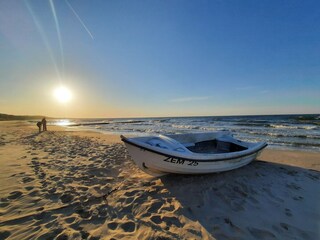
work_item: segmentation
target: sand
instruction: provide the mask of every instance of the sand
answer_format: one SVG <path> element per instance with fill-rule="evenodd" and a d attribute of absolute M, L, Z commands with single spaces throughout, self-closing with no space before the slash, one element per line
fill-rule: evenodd
<path fill-rule="evenodd" d="M 189 175 L 169 175 L 159 178 L 149 176 L 138 169 L 127 154 L 125 147 L 120 141 L 119 136 L 79 131 L 70 131 L 63 128 L 49 127 L 49 131 L 38 134 L 35 126 L 29 126 L 26 122 L 0 122 L 0 239 L 160 239 L 320 239 L 320 153 L 275 150 L 267 149 L 258 159 L 247 166 L 236 170 L 222 173 L 195 176 Z"/>

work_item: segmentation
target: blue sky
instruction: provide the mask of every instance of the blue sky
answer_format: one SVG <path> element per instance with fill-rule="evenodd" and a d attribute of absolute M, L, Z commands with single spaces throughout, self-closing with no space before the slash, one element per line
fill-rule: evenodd
<path fill-rule="evenodd" d="M 320 113 L 320 1 L 314 1 L 158 1 L 129 1 L 41 0 L 13 1 L 5 0 L 0 2 L 0 111 L 15 114 L 42 114 L 52 116 L 79 117 L 119 117 L 225 115 L 307 113 Z M 53 89 L 60 84 L 67 86 L 73 94 L 73 100 L 66 104 L 58 103 L 52 96 Z"/>

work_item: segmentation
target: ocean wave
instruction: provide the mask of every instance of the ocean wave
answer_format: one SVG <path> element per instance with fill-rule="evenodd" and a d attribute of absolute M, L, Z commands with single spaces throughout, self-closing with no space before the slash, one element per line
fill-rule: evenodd
<path fill-rule="evenodd" d="M 296 120 L 301 121 L 320 120 L 320 115 L 302 115 L 304 116 L 300 116 L 296 117 Z"/>
<path fill-rule="evenodd" d="M 294 125 L 278 124 L 270 124 L 270 127 L 280 129 L 302 129 L 311 130 L 319 128 L 317 126 L 307 125 Z"/>
<path fill-rule="evenodd" d="M 171 120 L 169 119 L 157 119 L 153 120 L 153 122 L 167 122 Z"/>
<path fill-rule="evenodd" d="M 149 126 L 154 125 L 154 123 L 144 122 L 138 122 L 134 123 L 129 123 L 130 125 L 145 126 Z"/>
<path fill-rule="evenodd" d="M 108 122 L 89 122 L 85 123 L 74 123 L 67 125 L 72 127 L 79 126 L 88 126 L 103 125 L 111 124 Z"/>
<path fill-rule="evenodd" d="M 315 143 L 303 142 L 305 143 L 297 142 L 294 142 L 287 144 L 290 145 L 298 147 L 305 147 L 303 146 L 307 147 L 320 148 L 320 144 L 319 143 Z"/>
<path fill-rule="evenodd" d="M 73 127 L 77 127 L 85 129 L 93 129 L 102 132 L 122 133 L 138 134 L 136 135 L 168 134 L 194 132 L 203 131 L 201 132 L 221 131 L 225 130 L 231 132 L 238 138 L 243 140 L 247 139 L 251 141 L 266 141 L 270 144 L 281 146 L 285 146 L 303 149 L 310 148 L 319 148 L 320 140 L 320 115 L 310 116 L 308 115 L 299 117 L 299 115 L 291 116 L 260 116 L 250 117 L 246 116 L 242 117 L 199 117 L 177 118 L 155 118 L 133 119 L 54 119 L 53 123 L 59 123 Z"/>
<path fill-rule="evenodd" d="M 175 124 L 171 125 L 173 127 L 171 128 L 184 129 L 200 129 L 200 126 L 186 125 L 180 125 Z"/>
<path fill-rule="evenodd" d="M 112 121 L 112 123 L 120 124 L 124 124 L 129 123 L 129 124 L 138 123 L 142 123 L 147 122 L 149 121 L 141 120 L 128 120 L 124 121 Z"/>
<path fill-rule="evenodd" d="M 243 133 L 255 136 L 270 136 L 276 138 L 294 138 L 311 139 L 320 139 L 320 135 L 305 135 L 288 132 L 287 133 L 271 132 L 252 131 L 249 130 L 242 130 L 237 132 L 244 134 Z"/>
<path fill-rule="evenodd" d="M 299 149 L 304 148 L 311 148 L 315 150 L 320 151 L 320 143 L 316 142 L 302 141 L 304 142 L 298 141 L 280 141 L 276 139 L 268 139 L 267 143 L 269 144 L 267 145 L 274 145 L 278 146 L 291 147 Z M 254 141 L 261 142 L 259 141 L 264 141 L 264 139 L 258 138 L 245 138 L 241 140 L 247 141 L 245 140 L 253 142 Z"/>
<path fill-rule="evenodd" d="M 265 127 L 270 127 L 270 124 L 263 123 L 259 123 L 245 122 L 238 122 L 240 123 L 236 123 L 233 125 L 242 126 L 250 126 Z"/>

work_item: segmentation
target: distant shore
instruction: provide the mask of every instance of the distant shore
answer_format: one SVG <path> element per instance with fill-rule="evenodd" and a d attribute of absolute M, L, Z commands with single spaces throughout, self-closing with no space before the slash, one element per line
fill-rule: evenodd
<path fill-rule="evenodd" d="M 320 152 L 289 151 L 266 149 L 256 161 L 240 169 L 222 173 L 195 176 L 171 175 L 159 178 L 155 178 L 144 173 L 137 168 L 128 155 L 118 135 L 104 134 L 87 131 L 70 131 L 65 127 L 49 126 L 49 131 L 38 134 L 36 127 L 23 121 L 2 121 L 0 125 L 0 239 L 7 239 L 101 239 L 141 238 L 154 239 L 226 239 L 230 238 L 243 239 L 319 239 L 320 213 L 318 200 L 320 199 Z"/>
<path fill-rule="evenodd" d="M 35 116 L 31 115 L 33 116 L 23 115 L 16 115 L 4 114 L 0 113 L 0 122 L 3 121 L 14 121 L 21 120 L 19 121 L 28 120 L 34 120 L 41 119 L 45 116 Z"/>

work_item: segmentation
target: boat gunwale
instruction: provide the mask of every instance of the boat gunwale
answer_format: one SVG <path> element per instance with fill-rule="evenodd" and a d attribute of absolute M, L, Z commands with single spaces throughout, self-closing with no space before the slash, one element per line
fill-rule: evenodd
<path fill-rule="evenodd" d="M 269 145 L 266 143 L 265 143 L 260 147 L 258 149 L 254 149 L 254 150 L 238 156 L 228 157 L 221 158 L 215 159 L 198 159 L 183 157 L 172 155 L 165 153 L 152 149 L 140 145 L 131 141 L 126 137 L 122 135 L 120 135 L 121 140 L 124 142 L 144 150 L 148 151 L 167 157 L 180 159 L 189 161 L 202 162 L 214 162 L 227 161 L 236 159 L 252 155 L 260 151 Z M 217 156 L 217 154 L 214 155 Z"/>

